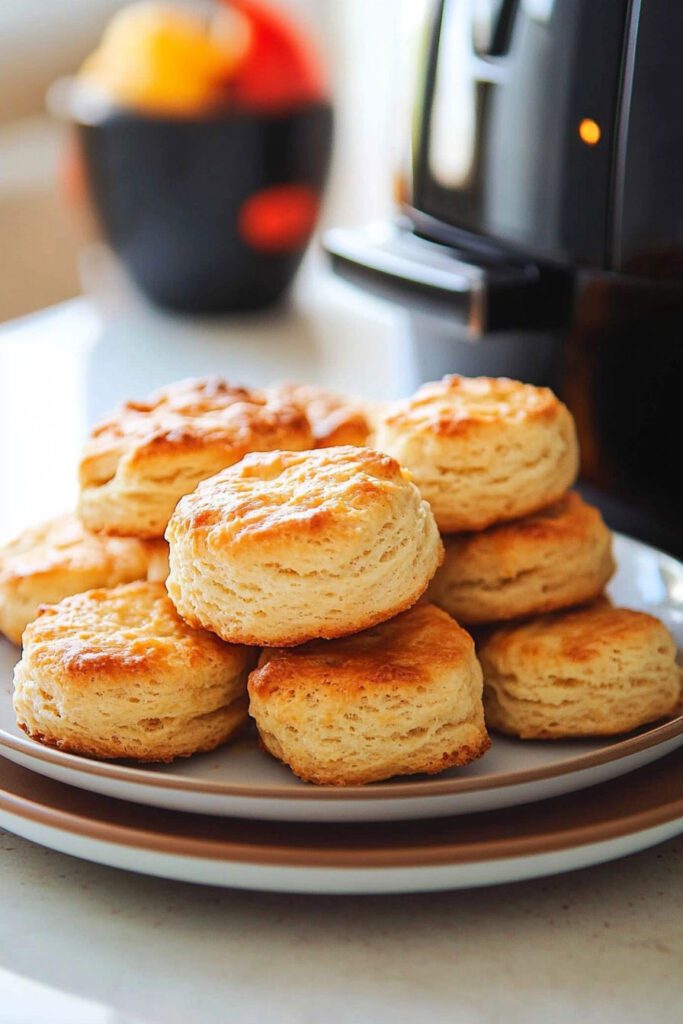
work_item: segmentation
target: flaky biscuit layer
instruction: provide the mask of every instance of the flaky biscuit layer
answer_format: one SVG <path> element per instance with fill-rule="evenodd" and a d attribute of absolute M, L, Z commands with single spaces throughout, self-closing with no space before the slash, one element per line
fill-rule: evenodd
<path fill-rule="evenodd" d="M 110 418 L 93 429 L 80 464 L 79 514 L 89 529 L 108 533 L 144 537 L 162 536 L 179 497 L 192 491 L 199 481 L 238 461 L 248 452 L 278 449 L 300 450 L 310 448 L 313 439 L 310 424 L 302 408 L 286 397 L 268 389 L 253 389 L 232 385 L 219 377 L 181 381 L 157 392 L 144 401 L 127 402 Z"/>
<path fill-rule="evenodd" d="M 145 541 L 136 538 L 96 535 L 86 530 L 78 518 L 69 514 L 57 518 L 25 531 L 15 539 L 0 549 L 0 631 L 16 644 L 20 644 L 22 634 L 27 624 L 35 619 L 41 604 L 56 603 L 65 597 L 97 587 L 107 588 L 140 579 L 165 580 L 168 570 L 168 547 L 163 539 Z"/>
<path fill-rule="evenodd" d="M 524 738 L 556 738 L 623 733 L 673 712 L 680 698 L 680 674 L 675 659 L 676 651 L 674 641 L 664 624 L 649 614 L 610 606 L 606 601 L 600 601 L 574 611 L 541 616 L 519 626 L 500 628 L 478 645 L 478 654 L 484 671 L 486 720 L 489 727 Z"/>
<path fill-rule="evenodd" d="M 102 758 L 131 758 L 142 761 L 165 761 L 211 749 L 227 740 L 246 720 L 246 677 L 252 662 L 248 649 L 224 644 L 211 634 L 188 627 L 175 612 L 162 583 L 138 582 L 107 590 L 91 590 L 46 607 L 24 633 L 24 653 L 15 671 L 14 706 L 18 723 L 32 738 L 67 751 Z"/>
<path fill-rule="evenodd" d="M 611 548 L 612 537 L 598 510 L 588 505 L 575 492 L 570 492 L 556 503 L 528 517 L 497 525 L 480 532 L 448 535 L 444 538 L 445 558 L 429 588 L 427 597 L 462 622 L 470 624 L 500 621 L 551 611 L 585 602 L 599 596 L 615 569 Z"/>
<path fill-rule="evenodd" d="M 384 620 L 414 604 L 422 594 L 442 558 L 442 545 L 430 509 L 394 460 L 367 448 L 336 447 L 300 453 L 282 452 L 255 454 L 202 484 L 179 503 L 166 531 L 170 546 L 169 594 L 183 618 L 232 642 L 289 646 L 320 637 L 344 636 Z"/>
<path fill-rule="evenodd" d="M 447 614 L 428 604 L 422 604 L 369 630 L 338 640 L 313 642 L 297 648 L 265 650 L 249 681 L 250 709 L 265 747 L 305 780 L 321 784 L 346 785 L 376 781 L 396 775 L 439 772 L 455 765 L 464 765 L 484 753 L 489 745 L 483 718 L 481 672 L 471 639 Z"/>
<path fill-rule="evenodd" d="M 572 415 L 550 390 L 502 378 L 470 378 L 449 376 L 438 382 L 423 385 L 411 398 L 388 404 L 379 416 L 375 437 L 375 447 L 392 455 L 409 471 L 434 513 L 439 529 L 444 533 L 483 529 L 493 524 L 526 515 L 559 499 L 575 480 L 578 469 L 578 447 Z"/>

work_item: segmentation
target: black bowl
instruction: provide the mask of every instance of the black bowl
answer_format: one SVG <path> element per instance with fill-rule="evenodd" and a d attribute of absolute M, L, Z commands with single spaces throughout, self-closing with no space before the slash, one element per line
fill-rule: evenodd
<path fill-rule="evenodd" d="M 283 247 L 255 248 L 243 234 L 244 203 L 266 190 L 275 189 L 280 195 L 299 194 L 314 198 L 322 192 L 329 164 L 332 136 L 332 109 L 323 102 L 282 114 L 262 115 L 228 112 L 195 120 L 157 117 L 113 107 L 90 119 L 70 115 L 76 121 L 90 194 L 106 238 L 142 291 L 155 303 L 178 311 L 204 313 L 261 308 L 277 301 L 290 283 L 303 256 L 310 230 Z"/>

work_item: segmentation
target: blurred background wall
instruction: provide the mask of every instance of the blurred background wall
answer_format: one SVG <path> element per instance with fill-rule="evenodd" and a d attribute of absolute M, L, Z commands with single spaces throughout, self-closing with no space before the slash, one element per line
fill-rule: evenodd
<path fill-rule="evenodd" d="M 1 0 L 0 11 L 0 320 L 16 317 L 79 293 L 79 244 L 56 184 L 65 128 L 47 115 L 44 96 L 52 80 L 74 71 L 95 46 L 108 19 L 125 0 Z M 425 0 L 271 0 L 297 14 L 312 28 L 328 56 L 336 106 L 336 147 L 323 224 L 360 223 L 385 215 L 391 204 L 392 178 L 407 131 L 405 104 L 409 89 L 411 41 L 425 6 Z"/>

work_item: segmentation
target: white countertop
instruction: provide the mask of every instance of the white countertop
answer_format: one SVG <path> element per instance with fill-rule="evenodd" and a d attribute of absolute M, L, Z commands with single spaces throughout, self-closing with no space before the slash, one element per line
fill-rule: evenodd
<path fill-rule="evenodd" d="M 80 862 L 5 835 L 0 841 L 0 965 L 18 974 L 104 1004 L 128 1016 L 157 1024 L 432 1024 L 647 1024 L 677 1024 L 681 1020 L 683 939 L 682 840 L 678 840 L 623 861 L 560 877 L 483 890 L 403 897 L 295 897 L 202 888 L 133 875 Z M 21 1016 L 3 1017 L 3 979 L 0 975 L 0 1022 L 26 1024 Z M 123 1024 L 114 1014 L 105 1024 Z"/>
<path fill-rule="evenodd" d="M 403 897 L 299 897 L 217 890 L 153 879 L 87 864 L 0 832 L 0 1024 L 77 1023 L 222 1024 L 364 1024 L 451 1024 L 562 1024 L 579 1020 L 586 1024 L 669 1024 L 683 1019 L 683 893 L 680 838 L 624 861 L 560 877 L 483 890 Z M 83 299 L 0 328 L 0 538 L 68 506 L 74 497 L 76 454 L 87 424 L 124 397 L 136 397 L 173 378 L 212 370 L 254 384 L 290 376 L 376 396 L 401 393 L 413 386 L 414 358 L 399 315 L 325 276 L 312 275 L 301 283 L 297 299 L 287 312 L 212 322 L 185 321 L 150 312 L 139 301 L 114 302 L 103 315 Z M 75 1006 L 71 997 L 93 1001 Z"/>

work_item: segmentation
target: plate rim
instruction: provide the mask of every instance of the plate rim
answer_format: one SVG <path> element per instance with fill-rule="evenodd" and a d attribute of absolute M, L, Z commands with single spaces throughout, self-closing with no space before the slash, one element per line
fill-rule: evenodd
<path fill-rule="evenodd" d="M 456 777 L 382 784 L 371 787 L 358 785 L 341 787 L 322 786 L 300 787 L 295 785 L 250 787 L 246 785 L 205 781 L 171 775 L 159 775 L 126 765 L 84 758 L 37 744 L 34 740 L 15 737 L 0 728 L 0 749 L 4 746 L 31 758 L 48 762 L 61 768 L 118 782 L 175 791 L 199 793 L 203 795 L 252 800 L 365 801 L 446 796 L 499 789 L 538 782 L 598 767 L 650 749 L 683 734 L 683 710 L 674 718 L 601 748 L 552 765 L 519 770 L 502 776 L 486 775 L 469 778 Z"/>
<path fill-rule="evenodd" d="M 463 845 L 452 840 L 421 847 L 363 847 L 360 842 L 355 848 L 333 847 L 327 848 L 270 843 L 240 843 L 229 840 L 208 839 L 200 836 L 178 836 L 151 826 L 144 828 L 101 821 L 85 814 L 66 810 L 5 790 L 0 784 L 0 811 L 44 827 L 74 836 L 136 850 L 178 857 L 270 867 L 336 869 L 376 869 L 434 867 L 441 865 L 465 865 L 565 851 L 637 834 L 676 821 L 683 823 L 683 793 L 651 807 L 609 817 L 599 822 L 528 836 L 509 835 L 502 838 L 483 840 Z M 164 811 L 167 815 L 186 817 L 190 812 Z"/>
<path fill-rule="evenodd" d="M 549 766 L 523 769 L 502 776 L 482 775 L 470 779 L 457 776 L 415 780 L 410 778 L 367 786 L 304 786 L 294 783 L 253 787 L 239 783 L 214 782 L 155 772 L 118 763 L 86 758 L 43 745 L 27 737 L 13 735 L 0 727 L 0 751 L 4 746 L 33 760 L 43 761 L 68 771 L 95 776 L 124 784 L 150 787 L 170 791 L 253 801 L 282 800 L 335 802 L 418 799 L 487 791 L 534 783 L 595 768 L 650 749 L 683 734 L 683 707 L 675 716 L 641 728 L 638 732 L 601 748 Z M 614 541 L 643 550 L 672 565 L 679 573 L 683 574 L 683 563 L 671 555 L 636 538 L 614 531 Z"/>

